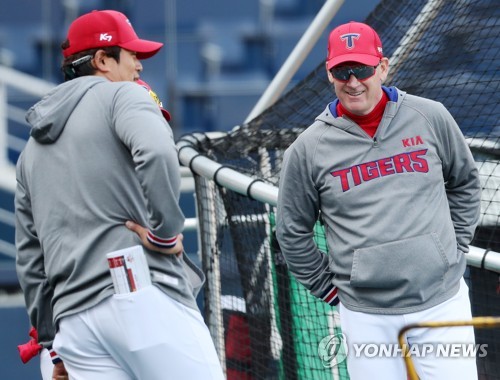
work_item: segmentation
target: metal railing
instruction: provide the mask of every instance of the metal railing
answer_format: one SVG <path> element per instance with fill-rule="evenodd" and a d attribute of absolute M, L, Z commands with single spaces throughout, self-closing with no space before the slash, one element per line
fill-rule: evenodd
<path fill-rule="evenodd" d="M 249 196 L 261 202 L 276 206 L 278 195 L 278 188 L 270 184 L 248 176 L 230 168 L 224 166 L 200 154 L 197 149 L 198 143 L 211 136 L 210 135 L 199 133 L 197 134 L 187 135 L 180 139 L 177 144 L 179 151 L 179 159 L 182 164 L 190 168 L 197 174 L 213 181 L 219 185 L 227 188 L 240 194 Z M 466 256 L 468 265 L 493 271 L 500 273 L 500 253 L 493 251 L 473 246 L 469 246 L 469 252 Z"/>
<path fill-rule="evenodd" d="M 23 148 L 26 141 L 8 133 L 8 125 L 9 119 L 13 120 L 22 125 L 28 125 L 24 120 L 24 110 L 9 104 L 8 97 L 8 88 L 35 98 L 40 98 L 54 87 L 54 83 L 48 82 L 7 67 L 0 65 L 0 189 L 9 194 L 14 194 L 16 182 L 15 177 L 15 165 L 9 160 L 8 153 L 9 149 L 20 152 Z M 0 254 L 9 257 L 15 257 L 15 247 L 12 241 L 5 240 L 0 238 Z M 0 225 L 14 227 L 14 214 L 9 210 L 4 208 L 0 208 Z"/>

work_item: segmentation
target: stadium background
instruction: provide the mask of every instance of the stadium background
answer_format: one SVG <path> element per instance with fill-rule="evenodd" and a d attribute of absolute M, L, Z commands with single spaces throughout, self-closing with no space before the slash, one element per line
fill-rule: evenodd
<path fill-rule="evenodd" d="M 167 42 L 165 46 L 155 58 L 144 62 L 143 79 L 151 84 L 173 116 L 172 126 L 176 137 L 195 131 L 226 131 L 242 123 L 324 3 L 319 0 L 214 0 L 210 1 L 194 0 L 120 0 L 17 0 L 3 1 L 0 16 L 0 64 L 55 84 L 59 83 L 60 46 L 70 21 L 80 14 L 95 9 L 114 9 L 127 13 L 140 37 Z M 20 299 L 12 256 L 2 251 L 5 243 L 0 248 L 0 379 L 39 379 L 38 358 L 23 366 L 18 356 L 16 346 L 28 340 L 29 323 Z M 27 138 L 28 132 L 20 112 L 36 102 L 37 98 L 8 87 L 8 159 L 12 164 L 17 160 L 19 144 Z M 364 20 L 380 1 L 374 0 L 345 1 L 329 26 L 351 20 Z M 13 211 L 12 194 L 0 189 L 0 241 L 13 244 L 14 231 L 8 215 Z M 310 73 L 325 56 L 327 32 L 325 32 L 290 82 L 291 87 Z M 185 194 L 181 202 L 188 217 L 194 217 L 193 194 Z M 196 237 L 189 233 L 185 239 L 187 251 L 194 255 L 197 251 Z"/>

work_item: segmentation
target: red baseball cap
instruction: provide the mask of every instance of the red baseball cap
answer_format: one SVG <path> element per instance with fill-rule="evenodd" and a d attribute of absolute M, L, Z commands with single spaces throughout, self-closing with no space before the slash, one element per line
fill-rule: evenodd
<path fill-rule="evenodd" d="M 151 57 L 159 51 L 163 45 L 162 43 L 141 39 L 139 39 L 130 22 L 126 16 L 121 12 L 110 10 L 94 10 L 75 19 L 70 26 L 68 31 L 67 38 L 69 42 L 69 47 L 63 50 L 64 58 L 85 50 L 113 46 L 117 46 L 137 53 L 137 59 L 145 59 Z"/>
<path fill-rule="evenodd" d="M 149 85 L 149 84 L 144 81 L 140 79 L 136 81 L 136 83 L 142 86 L 148 91 L 150 95 L 153 99 L 158 105 L 164 117 L 167 121 L 171 121 L 171 116 L 169 112 L 165 109 L 163 107 L 162 103 L 155 92 L 153 91 Z"/>
<path fill-rule="evenodd" d="M 333 67 L 345 62 L 358 62 L 365 65 L 376 66 L 383 57 L 382 43 L 377 33 L 369 26 L 363 23 L 351 21 L 332 30 L 329 36 L 328 46 L 327 69 L 329 70 Z"/>

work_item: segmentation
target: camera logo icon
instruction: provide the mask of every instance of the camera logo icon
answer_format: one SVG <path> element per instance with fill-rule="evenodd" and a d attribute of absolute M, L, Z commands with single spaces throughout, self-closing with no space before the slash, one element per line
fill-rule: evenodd
<path fill-rule="evenodd" d="M 336 333 L 338 334 L 329 335 L 325 337 L 319 342 L 318 347 L 318 354 L 325 368 L 331 368 L 340 364 L 345 361 L 348 351 L 348 347 L 346 343 L 346 336 L 342 333 Z"/>

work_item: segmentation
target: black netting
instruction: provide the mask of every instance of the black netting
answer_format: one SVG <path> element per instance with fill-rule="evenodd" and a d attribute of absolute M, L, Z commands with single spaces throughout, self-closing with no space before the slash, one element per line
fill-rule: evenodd
<path fill-rule="evenodd" d="M 319 306 L 289 276 L 279 254 L 272 246 L 273 210 L 261 203 L 215 185 L 216 204 L 206 186 L 208 181 L 197 178 L 197 190 L 203 247 L 211 247 L 204 268 L 213 271 L 214 257 L 220 274 L 218 289 L 210 288 L 207 293 L 212 296 L 216 292 L 242 302 L 239 306 L 223 304 L 224 333 L 222 349 L 233 347 L 227 358 L 228 379 L 317 379 L 348 378 L 340 364 L 335 369 L 317 366 L 319 340 L 336 329 L 334 310 Z M 407 92 L 442 102 L 456 119 L 472 150 L 479 169 L 483 188 L 482 217 L 472 245 L 500 252 L 500 128 L 499 117 L 500 91 L 500 8 L 497 0 L 437 0 L 433 1 L 411 0 L 384 0 L 365 21 L 378 31 L 384 45 L 384 54 L 391 59 L 391 70 L 386 85 L 394 85 Z M 315 70 L 271 107 L 248 124 L 235 129 L 221 139 L 207 139 L 199 144 L 200 152 L 217 162 L 277 186 L 283 152 L 290 144 L 314 119 L 335 96 L 326 76 L 324 62 L 320 62 Z M 481 269 L 469 268 L 474 315 L 500 315 L 499 274 Z M 489 344 L 488 355 L 477 360 L 481 379 L 500 379 L 500 334 L 498 329 L 476 331 L 478 341 Z M 244 351 L 234 356 L 234 346 Z M 239 334 L 232 334 L 230 327 L 237 330 Z M 209 310 L 210 318 L 215 315 L 213 310 Z M 207 209 L 207 203 L 217 210 Z"/>

